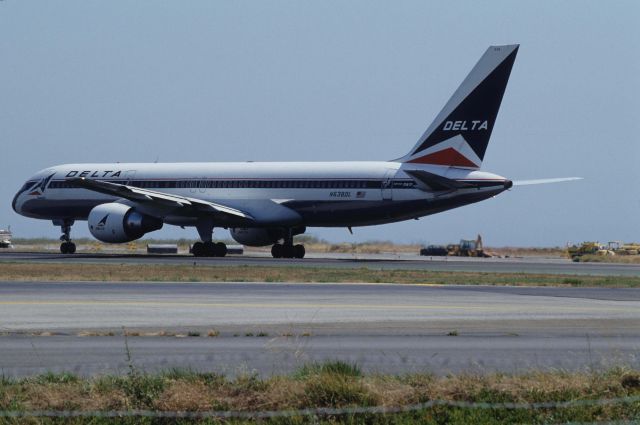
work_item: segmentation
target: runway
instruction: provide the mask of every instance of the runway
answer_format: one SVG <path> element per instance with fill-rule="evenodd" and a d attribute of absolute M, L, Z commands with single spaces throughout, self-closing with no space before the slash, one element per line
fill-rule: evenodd
<path fill-rule="evenodd" d="M 540 288 L 440 286 L 373 284 L 193 283 L 44 283 L 0 282 L 0 368 L 5 376 L 23 376 L 50 370 L 58 372 L 66 370 L 85 375 L 110 372 L 126 373 L 128 367 L 122 327 L 141 335 L 126 338 L 135 367 L 149 371 L 178 367 L 229 374 L 255 372 L 265 376 L 289 372 L 307 362 L 338 359 L 357 362 L 366 371 L 397 373 L 414 372 L 522 372 L 535 368 L 584 369 L 622 365 L 640 366 L 640 289 L 585 288 Z M 205 336 L 211 328 L 220 332 L 219 336 Z M 157 336 L 159 332 L 177 336 Z"/>
<path fill-rule="evenodd" d="M 567 259 L 534 257 L 512 258 L 485 258 L 430 257 L 408 254 L 344 254 L 310 253 L 304 260 L 290 259 L 274 259 L 265 253 L 253 253 L 246 255 L 232 255 L 222 258 L 195 258 L 190 255 L 108 254 L 103 253 L 64 255 L 56 253 L 30 253 L 5 251 L 0 253 L 0 262 L 48 262 L 76 264 L 88 263 L 107 264 L 198 264 L 216 266 L 289 266 L 339 268 L 365 268 L 377 270 L 408 270 L 510 273 L 567 274 L 580 275 L 640 276 L 640 264 L 600 263 L 576 263 Z"/>

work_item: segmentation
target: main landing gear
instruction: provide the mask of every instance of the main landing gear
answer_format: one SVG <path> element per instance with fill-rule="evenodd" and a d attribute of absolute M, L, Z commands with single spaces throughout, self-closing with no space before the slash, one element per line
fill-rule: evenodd
<path fill-rule="evenodd" d="M 76 251 L 76 246 L 71 240 L 70 235 L 71 227 L 75 220 L 65 219 L 59 223 L 55 222 L 53 224 L 60 225 L 62 230 L 63 234 L 60 238 L 61 241 L 63 241 L 60 246 L 60 250 L 62 254 L 74 254 Z"/>
<path fill-rule="evenodd" d="M 222 257 L 226 256 L 227 252 L 227 247 L 225 243 L 219 242 L 215 243 L 211 241 L 205 242 L 197 242 L 193 244 L 191 252 L 196 257 Z"/>
<path fill-rule="evenodd" d="M 208 219 L 202 219 L 196 224 L 196 228 L 202 241 L 194 243 L 191 249 L 191 253 L 196 257 L 224 257 L 227 253 L 227 245 L 221 242 L 214 243 L 212 240 L 213 226 L 213 222 Z"/>
<path fill-rule="evenodd" d="M 293 245 L 281 244 L 277 243 L 272 246 L 271 253 L 274 258 L 304 258 L 305 254 L 305 250 L 304 245 L 299 244 Z"/>
<path fill-rule="evenodd" d="M 304 245 L 300 244 L 293 245 L 293 237 L 291 229 L 287 229 L 283 243 L 284 244 L 277 243 L 272 246 L 271 253 L 274 258 L 297 258 L 302 259 L 305 255 L 305 249 Z"/>

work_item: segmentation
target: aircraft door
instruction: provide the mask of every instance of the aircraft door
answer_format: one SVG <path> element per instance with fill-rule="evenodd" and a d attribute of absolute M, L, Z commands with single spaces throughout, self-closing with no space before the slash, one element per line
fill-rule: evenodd
<path fill-rule="evenodd" d="M 130 184 L 132 180 L 134 180 L 136 174 L 136 170 L 126 170 L 124 176 L 125 181 L 124 183 L 125 185 L 129 185 Z"/>
<path fill-rule="evenodd" d="M 387 170 L 383 179 L 381 188 L 382 194 L 382 200 L 392 200 L 393 190 L 393 177 L 395 174 L 395 170 Z"/>

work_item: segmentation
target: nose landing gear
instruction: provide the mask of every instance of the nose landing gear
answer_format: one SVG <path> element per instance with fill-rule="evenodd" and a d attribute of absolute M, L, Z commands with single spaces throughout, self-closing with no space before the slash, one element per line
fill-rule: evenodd
<path fill-rule="evenodd" d="M 74 223 L 74 220 L 69 219 L 65 219 L 60 221 L 54 221 L 54 225 L 59 225 L 63 234 L 60 238 L 61 241 L 63 241 L 60 246 L 60 252 L 63 254 L 74 254 L 76 251 L 76 246 L 71 240 L 70 235 L 71 227 Z"/>
<path fill-rule="evenodd" d="M 76 251 L 76 245 L 72 242 L 68 241 L 64 241 L 66 242 L 61 243 L 60 248 L 61 253 L 64 254 L 74 254 Z"/>

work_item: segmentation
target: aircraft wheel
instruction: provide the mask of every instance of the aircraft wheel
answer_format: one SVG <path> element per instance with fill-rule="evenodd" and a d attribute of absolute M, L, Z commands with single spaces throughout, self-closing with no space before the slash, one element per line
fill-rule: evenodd
<path fill-rule="evenodd" d="M 282 257 L 285 258 L 294 258 L 294 246 L 292 245 L 283 245 L 283 252 Z"/>
<path fill-rule="evenodd" d="M 76 248 L 75 244 L 71 242 L 65 241 L 60 246 L 60 250 L 62 254 L 74 254 L 76 250 Z"/>
<path fill-rule="evenodd" d="M 215 244 L 210 241 L 209 242 L 205 242 L 201 245 L 203 245 L 203 251 L 202 256 L 211 257 L 217 256 L 216 255 L 216 248 Z"/>
<path fill-rule="evenodd" d="M 227 253 L 227 245 L 221 242 L 219 242 L 214 245 L 214 250 L 215 256 L 221 257 L 225 257 Z"/>
<path fill-rule="evenodd" d="M 283 246 L 279 244 L 274 244 L 272 247 L 271 251 L 273 259 L 274 258 L 282 258 L 283 256 Z"/>
<path fill-rule="evenodd" d="M 305 254 L 305 249 L 304 245 L 300 244 L 298 244 L 293 247 L 293 249 L 294 257 L 297 258 L 301 259 L 304 258 Z"/>
<path fill-rule="evenodd" d="M 201 242 L 197 242 L 193 244 L 192 249 L 192 254 L 196 257 L 201 257 L 205 255 L 206 253 L 206 249 L 205 245 Z"/>

